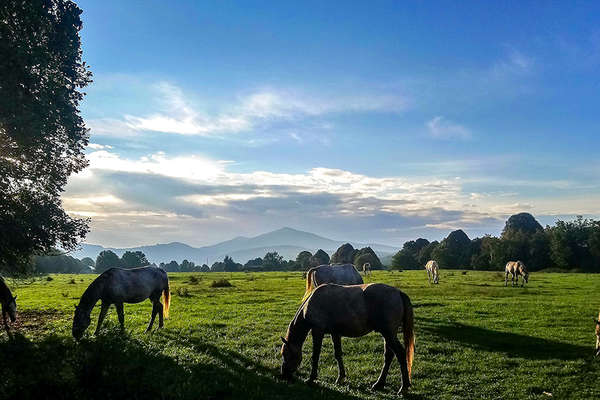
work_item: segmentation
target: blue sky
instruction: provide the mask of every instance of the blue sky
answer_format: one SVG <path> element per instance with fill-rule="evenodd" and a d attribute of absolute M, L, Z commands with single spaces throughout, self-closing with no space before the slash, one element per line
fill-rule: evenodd
<path fill-rule="evenodd" d="M 90 168 L 71 179 L 63 198 L 68 211 L 93 218 L 87 242 L 118 246 L 178 241 L 201 246 L 239 235 L 254 235 L 287 225 L 340 239 L 401 245 L 404 241 L 421 236 L 439 240 L 454 228 L 462 228 L 471 236 L 499 232 L 510 213 L 531 211 L 543 224 L 578 214 L 600 216 L 600 163 L 596 155 L 599 146 L 600 32 L 597 22 L 600 6 L 591 3 L 501 2 L 359 2 L 342 6 L 333 2 L 162 2 L 80 1 L 84 23 L 82 34 L 84 57 L 95 75 L 81 110 L 91 131 Z"/>

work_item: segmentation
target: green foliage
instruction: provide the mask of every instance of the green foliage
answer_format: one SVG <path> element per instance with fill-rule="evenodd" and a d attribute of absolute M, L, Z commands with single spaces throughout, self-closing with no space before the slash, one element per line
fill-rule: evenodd
<path fill-rule="evenodd" d="M 312 256 L 312 254 L 308 251 L 302 251 L 297 255 L 296 260 L 296 265 L 297 263 L 299 269 L 303 271 L 307 270 L 310 266 L 310 260 Z"/>
<path fill-rule="evenodd" d="M 88 257 L 83 257 L 85 258 L 81 259 L 81 262 L 84 266 L 93 267 L 91 268 L 95 267 L 95 262 L 92 258 Z"/>
<path fill-rule="evenodd" d="M 523 212 L 523 213 L 516 214 L 509 217 L 502 232 L 502 239 L 509 239 L 516 234 L 520 234 L 531 235 L 535 233 L 543 230 L 543 228 L 535 218 L 531 214 Z"/>
<path fill-rule="evenodd" d="M 34 257 L 35 272 L 47 274 L 48 273 L 66 273 L 75 274 L 87 267 L 79 260 L 67 255 L 51 255 L 49 256 L 38 256 Z"/>
<path fill-rule="evenodd" d="M 210 283 L 209 287 L 213 288 L 228 287 L 232 287 L 232 284 L 227 279 L 223 278 L 216 280 L 214 280 Z"/>
<path fill-rule="evenodd" d="M 357 252 L 354 248 L 350 243 L 345 243 L 337 249 L 331 257 L 330 262 L 332 264 L 352 264 Z"/>
<path fill-rule="evenodd" d="M 365 263 L 370 263 L 372 270 L 376 270 L 383 269 L 383 266 L 379 258 L 373 250 L 369 247 L 366 247 L 359 250 L 355 251 L 353 264 L 360 270 Z"/>
<path fill-rule="evenodd" d="M 281 256 L 276 252 L 269 252 L 267 253 L 266 253 L 263 259 L 263 266 L 274 269 L 280 269 L 285 266 L 284 261 L 282 256 Z"/>
<path fill-rule="evenodd" d="M 81 89 L 91 82 L 91 74 L 82 60 L 79 31 L 82 27 L 81 11 L 73 2 L 64 0 L 34 0 L 28 1 L 7 0 L 0 2 L 0 227 L 0 268 L 11 271 L 22 270 L 30 261 L 31 255 L 48 253 L 56 244 L 66 250 L 72 250 L 88 231 L 87 221 L 70 217 L 62 207 L 60 196 L 71 174 L 81 171 L 87 164 L 83 150 L 88 142 L 88 134 L 79 110 L 79 104 L 83 97 Z"/>
<path fill-rule="evenodd" d="M 328 254 L 323 250 L 319 249 L 310 259 L 309 263 L 310 267 L 315 267 L 321 265 L 325 265 L 330 263 L 330 258 Z"/>
<path fill-rule="evenodd" d="M 418 240 L 405 242 L 402 249 L 392 257 L 392 268 L 399 269 L 416 269 L 421 268 L 431 259 L 433 250 L 438 244 L 438 242 L 430 243 L 427 239 L 419 238 Z"/>
<path fill-rule="evenodd" d="M 111 268 L 116 267 L 121 267 L 121 259 L 113 251 L 109 250 L 105 250 L 100 252 L 96 260 L 96 265 L 95 269 L 97 273 L 101 273 Z"/>
<path fill-rule="evenodd" d="M 452 232 L 432 251 L 432 259 L 437 261 L 441 268 L 445 268 L 454 269 L 462 267 L 469 266 L 472 257 L 471 242 L 467 235 L 460 229 Z"/>
<path fill-rule="evenodd" d="M 140 251 L 126 251 L 121 258 L 121 268 L 134 268 L 146 266 L 150 264 L 146 257 L 144 253 Z"/>

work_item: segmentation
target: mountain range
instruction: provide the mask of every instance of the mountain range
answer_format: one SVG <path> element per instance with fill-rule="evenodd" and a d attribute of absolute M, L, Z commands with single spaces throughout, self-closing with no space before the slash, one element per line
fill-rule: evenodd
<path fill-rule="evenodd" d="M 80 258 L 89 257 L 95 260 L 99 253 L 104 250 L 111 250 L 120 256 L 126 251 L 142 251 L 151 263 L 169 262 L 174 260 L 179 263 L 185 259 L 200 264 L 206 263 L 210 265 L 216 261 L 221 261 L 227 254 L 237 262 L 244 263 L 248 260 L 263 256 L 268 252 L 276 251 L 286 259 L 295 259 L 299 252 L 306 250 L 314 254 L 318 249 L 322 249 L 331 255 L 340 246 L 347 242 L 330 239 L 311 233 L 286 227 L 253 237 L 239 237 L 210 246 L 198 247 L 193 247 L 184 243 L 176 242 L 127 248 L 109 248 L 99 245 L 83 243 L 79 249 L 71 253 L 72 257 Z M 350 242 L 356 249 L 369 246 L 377 253 L 380 258 L 389 256 L 397 251 L 395 247 L 378 244 L 369 244 Z"/>

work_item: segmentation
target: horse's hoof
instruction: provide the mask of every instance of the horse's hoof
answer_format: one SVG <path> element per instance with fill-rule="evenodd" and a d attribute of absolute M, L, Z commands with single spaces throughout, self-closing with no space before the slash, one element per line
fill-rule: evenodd
<path fill-rule="evenodd" d="M 405 389 L 404 385 L 398 392 L 399 397 L 400 396 L 404 396 L 408 395 L 409 391 L 409 387 L 406 387 Z"/>
<path fill-rule="evenodd" d="M 371 390 L 375 391 L 382 390 L 384 388 L 385 384 L 386 383 L 380 382 L 379 381 L 372 385 Z"/>

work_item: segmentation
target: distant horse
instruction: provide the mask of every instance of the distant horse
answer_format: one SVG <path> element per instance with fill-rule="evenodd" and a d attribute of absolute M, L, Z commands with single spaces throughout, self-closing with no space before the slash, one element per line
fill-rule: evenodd
<path fill-rule="evenodd" d="M 333 283 L 341 285 L 354 285 L 364 283 L 360 274 L 352 264 L 343 264 L 339 265 L 323 265 L 309 269 L 306 278 L 306 290 L 302 301 L 306 300 L 312 291 L 320 285 L 327 283 Z"/>
<path fill-rule="evenodd" d="M 512 286 L 518 285 L 518 279 L 519 275 L 523 277 L 522 287 L 526 283 L 528 283 L 529 274 L 523 262 L 521 261 L 510 261 L 506 264 L 505 271 L 505 285 L 507 287 L 508 275 L 511 274 L 511 278 Z"/>
<path fill-rule="evenodd" d="M 168 319 L 170 303 L 169 281 L 166 272 L 160 268 L 147 266 L 139 268 L 130 269 L 112 268 L 104 272 L 91 283 L 81 297 L 79 305 L 75 307 L 75 312 L 73 322 L 72 333 L 75 339 L 79 340 L 91 322 L 90 315 L 93 308 L 98 301 L 102 300 L 100 313 L 95 334 L 98 334 L 104 319 L 111 304 L 115 304 L 121 329 L 124 329 L 123 303 L 139 303 L 149 298 L 153 304 L 151 320 L 145 332 L 151 331 L 156 315 L 159 314 L 159 328 L 163 328 L 163 316 Z M 164 308 L 160 301 L 161 293 L 164 299 Z"/>
<path fill-rule="evenodd" d="M 341 337 L 361 337 L 373 331 L 380 333 L 384 339 L 385 350 L 384 355 L 385 362 L 380 375 L 372 388 L 376 390 L 384 387 L 389 369 L 395 355 L 398 359 L 401 369 L 403 385 L 399 393 L 407 393 L 411 384 L 410 380 L 414 353 L 414 331 L 413 308 L 408 296 L 396 288 L 383 284 L 368 284 L 348 286 L 342 286 L 334 284 L 325 284 L 318 287 L 300 307 L 289 325 L 281 350 L 283 361 L 281 369 L 282 377 L 291 380 L 294 373 L 301 364 L 303 344 L 311 330 L 313 343 L 312 364 L 309 383 L 317 378 L 318 364 L 324 334 L 331 334 L 334 346 L 334 355 L 338 365 L 339 372 L 336 384 L 345 380 L 345 370 L 342 358 Z M 397 338 L 398 328 L 402 328 L 404 339 L 404 348 Z"/>
<path fill-rule="evenodd" d="M 364 263 L 362 267 L 363 273 L 364 276 L 371 275 L 371 265 L 368 261 L 367 263 Z"/>
<path fill-rule="evenodd" d="M 438 284 L 439 282 L 439 268 L 438 264 L 435 260 L 431 260 L 429 261 L 428 261 L 425 267 L 426 271 L 427 271 L 428 279 L 431 284 L 433 278 L 433 284 Z"/>
<path fill-rule="evenodd" d="M 595 319 L 596 327 L 595 326 L 596 342 L 596 356 L 600 356 L 600 315 L 599 313 L 598 319 Z"/>
<path fill-rule="evenodd" d="M 10 329 L 8 323 L 7 319 L 8 317 L 13 324 L 16 320 L 16 315 L 17 309 L 16 300 L 17 296 L 13 297 L 11 292 L 4 280 L 0 275 L 0 298 L 1 308 L 4 326 L 8 336 L 11 337 Z"/>

